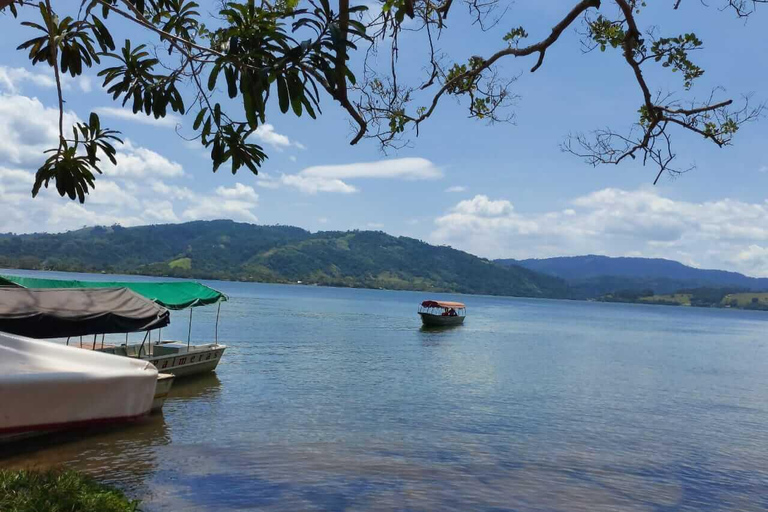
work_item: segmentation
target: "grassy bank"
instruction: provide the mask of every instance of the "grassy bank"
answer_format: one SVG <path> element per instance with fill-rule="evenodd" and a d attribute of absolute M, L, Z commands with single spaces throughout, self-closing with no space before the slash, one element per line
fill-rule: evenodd
<path fill-rule="evenodd" d="M 23 470 L 0 470 L 0 511 L 7 512 L 133 512 L 138 511 L 138 501 L 128 499 L 121 491 L 99 483 L 89 477 L 70 470 L 49 470 L 45 471 Z"/>

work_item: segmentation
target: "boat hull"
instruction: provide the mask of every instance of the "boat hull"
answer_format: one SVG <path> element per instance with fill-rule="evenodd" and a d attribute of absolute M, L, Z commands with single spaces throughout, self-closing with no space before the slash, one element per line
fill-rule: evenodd
<path fill-rule="evenodd" d="M 160 372 L 172 374 L 176 377 L 182 377 L 206 373 L 215 370 L 226 348 L 223 344 L 203 350 L 197 350 L 190 352 L 171 355 L 151 356 L 145 359 L 157 367 Z"/>
<path fill-rule="evenodd" d="M 97 352 L 84 354 L 78 349 L 27 338 L 0 333 L 0 437 L 37 432 L 44 432 L 79 427 L 85 425 L 129 421 L 149 413 L 153 402 L 158 376 L 157 370 L 146 361 L 117 359 Z"/>
<path fill-rule="evenodd" d="M 194 345 L 187 347 L 186 343 L 164 341 L 154 345 L 142 347 L 134 345 L 109 346 L 96 350 L 116 355 L 139 359 L 150 362 L 162 373 L 167 373 L 179 377 L 183 377 L 205 373 L 215 370 L 227 346 L 218 344 Z M 148 355 L 144 350 L 149 351 Z"/>
<path fill-rule="evenodd" d="M 174 375 L 166 373 L 159 373 L 151 410 L 153 412 L 159 412 L 162 408 L 167 397 L 172 387 L 175 377 Z"/>
<path fill-rule="evenodd" d="M 420 312 L 419 314 L 424 326 L 435 327 L 442 327 L 462 325 L 466 317 L 464 316 L 446 316 Z"/>

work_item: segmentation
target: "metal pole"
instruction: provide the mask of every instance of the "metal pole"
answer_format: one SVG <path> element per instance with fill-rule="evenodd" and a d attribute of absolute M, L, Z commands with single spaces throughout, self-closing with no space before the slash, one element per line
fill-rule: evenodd
<path fill-rule="evenodd" d="M 97 334 L 94 334 L 93 343 L 92 351 L 93 350 L 95 350 L 96 346 Z"/>
<path fill-rule="evenodd" d="M 218 304 L 216 320 L 215 325 L 215 345 L 218 346 L 218 326 L 219 322 L 220 310 L 221 302 L 218 303 Z"/>
<path fill-rule="evenodd" d="M 80 348 L 82 348 L 82 336 L 80 336 Z"/>
<path fill-rule="evenodd" d="M 147 331 L 144 337 L 140 347 L 137 353 L 137 358 L 140 358 L 141 356 L 141 352 L 147 339 L 149 335 L 149 331 Z"/>
<path fill-rule="evenodd" d="M 66 345 L 68 346 L 69 345 L 70 337 L 67 337 Z"/>
<path fill-rule="evenodd" d="M 191 337 L 192 316 L 192 310 L 193 310 L 190 306 L 189 330 L 188 328 L 188 349 L 189 349 Z"/>
<path fill-rule="evenodd" d="M 101 346 L 102 350 L 104 347 L 105 335 L 104 333 L 102 335 Z"/>
<path fill-rule="evenodd" d="M 126 337 L 125 344 L 127 347 L 128 343 L 128 333 L 126 333 Z"/>

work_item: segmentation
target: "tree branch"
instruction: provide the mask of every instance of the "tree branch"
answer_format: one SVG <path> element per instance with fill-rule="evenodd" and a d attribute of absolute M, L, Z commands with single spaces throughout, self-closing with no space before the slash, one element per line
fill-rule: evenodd
<path fill-rule="evenodd" d="M 582 0 L 557 24 L 553 27 L 549 36 L 539 42 L 523 48 L 508 48 L 500 51 L 486 59 L 483 59 L 480 65 L 458 75 L 445 83 L 433 98 L 430 106 L 424 114 L 411 120 L 417 125 L 432 115 L 442 95 L 456 85 L 469 78 L 474 78 L 490 67 L 501 58 L 508 56 L 521 57 L 531 55 L 538 52 L 540 54 L 537 62 L 530 71 L 534 72 L 541 66 L 546 50 L 556 42 L 564 30 L 569 26 L 583 13 L 591 8 L 599 8 L 602 0 Z"/>
<path fill-rule="evenodd" d="M 58 47 L 55 40 L 55 36 L 57 27 L 48 25 L 49 39 L 49 65 L 53 66 L 57 91 L 59 113 L 58 114 L 59 148 L 66 144 L 63 127 L 63 118 L 64 112 L 63 97 L 58 59 Z M 46 8 L 51 15 L 50 20 L 55 20 L 50 2 L 50 0 L 45 0 Z"/>

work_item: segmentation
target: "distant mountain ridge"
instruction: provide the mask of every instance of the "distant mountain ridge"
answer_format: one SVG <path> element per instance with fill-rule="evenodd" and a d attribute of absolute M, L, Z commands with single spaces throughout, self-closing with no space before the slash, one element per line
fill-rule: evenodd
<path fill-rule="evenodd" d="M 301 283 L 335 286 L 454 292 L 462 293 L 538 297 L 570 298 L 570 290 L 564 280 L 513 265 L 501 266 L 473 255 L 444 246 L 433 246 L 418 240 L 371 231 L 329 232 L 314 233 L 290 226 L 263 226 L 220 220 L 124 228 L 119 226 L 84 228 L 80 230 L 57 234 L 0 235 L 0 267 L 71 271 L 125 273 L 165 276 L 286 283 Z"/>
<path fill-rule="evenodd" d="M 757 291 L 768 290 L 768 278 L 757 278 L 730 271 L 694 268 L 676 261 L 657 258 L 611 257 L 596 255 L 517 260 L 511 259 L 495 260 L 500 265 L 515 265 L 564 279 L 568 282 L 575 294 L 582 297 L 603 294 L 623 289 L 630 290 L 651 289 L 658 293 L 672 293 L 681 289 L 704 287 L 729 287 Z"/>

